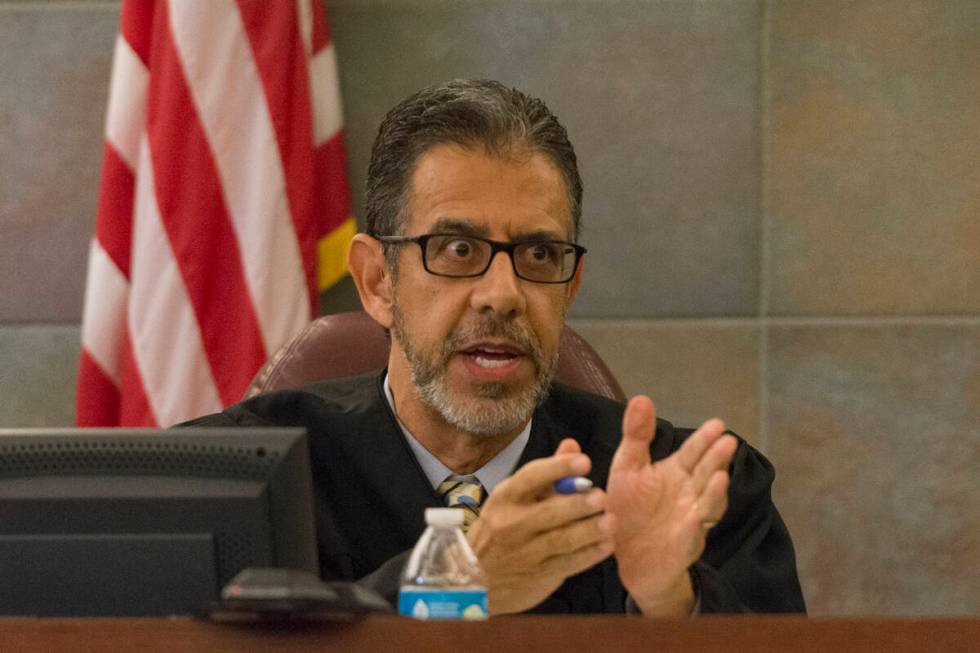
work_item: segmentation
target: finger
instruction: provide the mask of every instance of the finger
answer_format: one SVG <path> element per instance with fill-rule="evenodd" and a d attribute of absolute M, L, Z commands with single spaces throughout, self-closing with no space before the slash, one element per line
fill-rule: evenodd
<path fill-rule="evenodd" d="M 696 502 L 696 510 L 699 521 L 705 529 L 709 529 L 718 523 L 723 517 L 727 509 L 728 503 L 727 491 L 730 481 L 730 477 L 726 471 L 718 470 L 712 474 L 703 492 Z"/>
<path fill-rule="evenodd" d="M 624 413 L 622 425 L 622 439 L 615 453 L 611 466 L 611 473 L 620 470 L 640 469 L 650 464 L 650 445 L 655 435 L 656 413 L 652 400 L 648 397 L 640 395 L 635 397 L 630 400 Z"/>
<path fill-rule="evenodd" d="M 692 474 L 696 466 L 710 446 L 722 436 L 725 426 L 721 419 L 712 419 L 707 421 L 689 437 L 672 457 L 680 464 L 683 469 Z"/>
<path fill-rule="evenodd" d="M 558 455 L 534 460 L 525 465 L 498 485 L 488 501 L 501 500 L 520 502 L 536 499 L 544 494 L 553 492 L 553 482 L 564 476 L 588 474 L 592 463 L 586 455 L 579 453 L 567 455 Z"/>
<path fill-rule="evenodd" d="M 603 490 L 595 488 L 587 492 L 567 495 L 553 494 L 533 506 L 533 510 L 528 512 L 525 525 L 531 533 L 541 533 L 550 531 L 601 513 L 605 506 L 606 496 Z"/>
<path fill-rule="evenodd" d="M 555 452 L 555 455 L 564 454 L 570 454 L 581 453 L 581 448 L 578 442 L 571 438 L 564 438 L 559 444 Z"/>
<path fill-rule="evenodd" d="M 597 543 L 593 543 L 566 554 L 550 556 L 542 561 L 538 568 L 545 574 L 559 575 L 564 578 L 577 574 L 594 566 L 609 556 L 613 551 L 613 543 L 609 540 L 604 540 Z"/>
<path fill-rule="evenodd" d="M 701 494 L 713 473 L 719 470 L 727 470 L 738 446 L 738 440 L 732 435 L 723 435 L 711 445 L 696 465 L 693 474 L 693 489 L 696 494 Z"/>
<path fill-rule="evenodd" d="M 538 534 L 528 545 L 527 554 L 531 560 L 542 561 L 552 557 L 571 554 L 582 548 L 607 541 L 611 542 L 614 517 L 610 514 L 600 514 L 568 523 L 544 533 Z"/>

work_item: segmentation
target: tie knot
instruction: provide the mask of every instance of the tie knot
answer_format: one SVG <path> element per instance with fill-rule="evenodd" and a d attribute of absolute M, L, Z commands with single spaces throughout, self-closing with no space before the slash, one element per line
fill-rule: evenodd
<path fill-rule="evenodd" d="M 447 506 L 464 509 L 464 520 L 461 528 L 465 533 L 478 516 L 481 503 L 483 499 L 483 487 L 475 477 L 465 478 L 449 477 L 438 486 L 437 491 L 444 499 Z"/>

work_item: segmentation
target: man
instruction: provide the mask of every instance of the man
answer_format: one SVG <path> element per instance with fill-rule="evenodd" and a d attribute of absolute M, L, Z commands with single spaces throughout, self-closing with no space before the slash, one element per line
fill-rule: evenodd
<path fill-rule="evenodd" d="M 486 496 L 467 534 L 485 573 L 490 612 L 639 612 L 649 616 L 686 616 L 699 611 L 803 611 L 790 538 L 770 499 L 771 467 L 763 457 L 712 419 L 693 432 L 657 420 L 651 399 L 637 396 L 626 406 L 552 383 L 562 325 L 582 279 L 584 249 L 577 245 L 582 193 L 575 155 L 565 131 L 543 103 L 492 81 L 455 81 L 414 94 L 387 114 L 374 145 L 367 183 L 367 232 L 354 237 L 349 264 L 365 310 L 391 333 L 391 350 L 386 371 L 253 398 L 198 423 L 303 425 L 308 429 L 318 501 L 320 556 L 324 574 L 363 581 L 392 598 L 402 562 L 423 528 L 423 508 L 443 504 L 451 487 L 479 482 L 471 504 Z M 583 494 L 555 494 L 553 482 L 569 475 L 589 475 L 597 487 Z"/>

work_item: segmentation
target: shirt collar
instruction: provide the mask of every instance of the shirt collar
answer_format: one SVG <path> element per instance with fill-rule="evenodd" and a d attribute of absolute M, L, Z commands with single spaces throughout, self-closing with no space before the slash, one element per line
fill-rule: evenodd
<path fill-rule="evenodd" d="M 512 442 L 482 467 L 469 476 L 476 477 L 488 494 L 513 471 L 529 439 L 531 428 L 531 420 Z M 448 477 L 463 478 L 456 474 L 425 448 L 407 429 L 399 418 L 398 422 L 407 442 L 431 485 L 435 489 Z M 392 394 L 387 373 L 386 372 L 383 385 L 386 398 L 397 418 Z"/>

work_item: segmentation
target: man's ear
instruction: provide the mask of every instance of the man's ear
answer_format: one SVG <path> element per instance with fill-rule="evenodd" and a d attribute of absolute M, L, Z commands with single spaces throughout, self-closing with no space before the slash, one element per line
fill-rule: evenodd
<path fill-rule="evenodd" d="M 352 240 L 348 256 L 348 263 L 350 272 L 365 310 L 373 319 L 386 328 L 390 328 L 393 322 L 391 274 L 388 269 L 380 242 L 367 234 L 357 233 Z"/>

